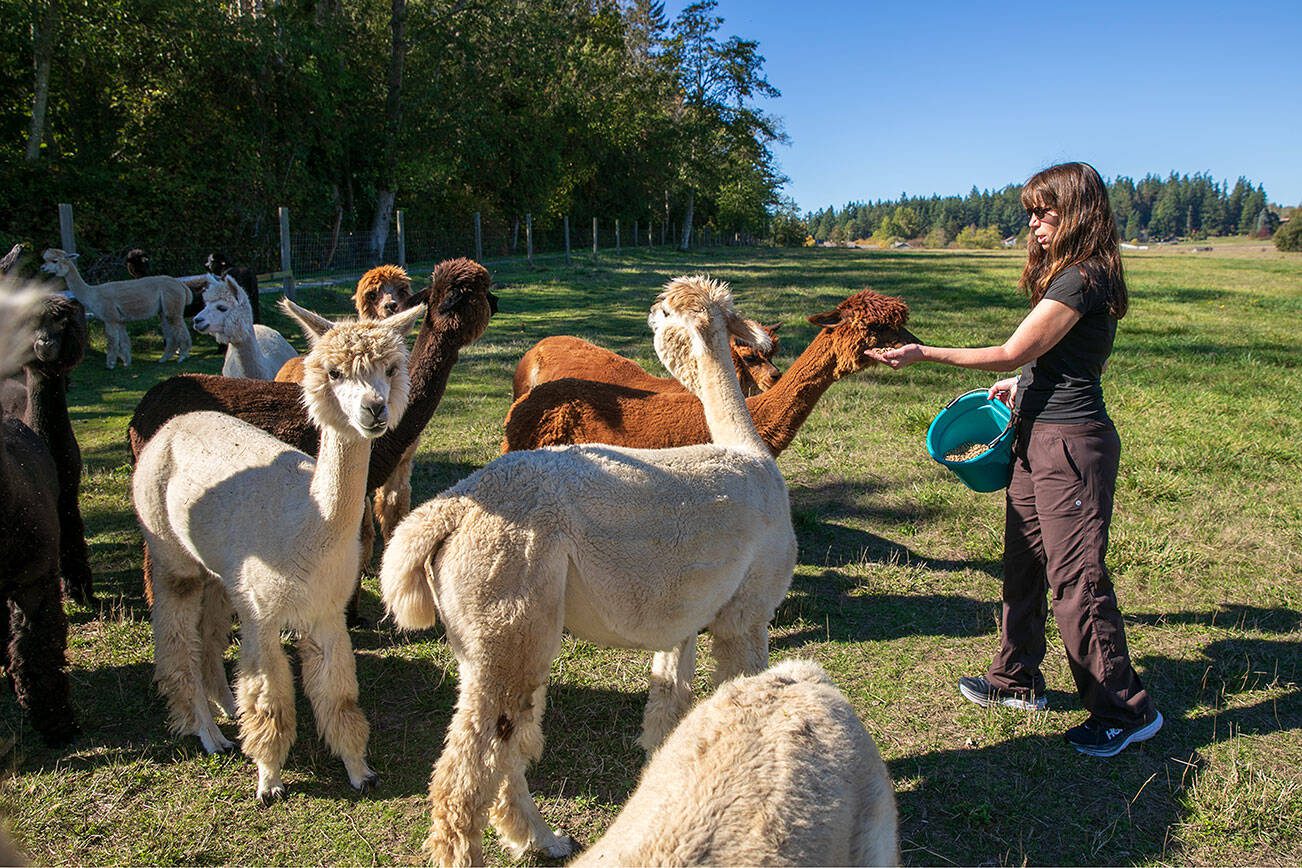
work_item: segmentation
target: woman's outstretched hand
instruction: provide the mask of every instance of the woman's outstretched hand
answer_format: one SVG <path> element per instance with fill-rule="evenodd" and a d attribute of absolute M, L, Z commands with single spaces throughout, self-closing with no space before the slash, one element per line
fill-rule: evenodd
<path fill-rule="evenodd" d="M 865 351 L 865 356 L 894 369 L 902 368 L 910 364 L 923 360 L 922 345 L 911 343 L 896 348 L 886 349 L 873 348 Z"/>
<path fill-rule="evenodd" d="M 1013 407 L 1017 390 L 1018 377 L 1012 377 L 998 381 L 991 386 L 988 392 L 988 399 L 993 400 L 998 400 L 1011 408 Z"/>

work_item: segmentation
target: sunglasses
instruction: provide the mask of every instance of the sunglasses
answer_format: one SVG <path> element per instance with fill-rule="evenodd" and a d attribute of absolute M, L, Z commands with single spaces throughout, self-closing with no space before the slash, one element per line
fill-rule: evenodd
<path fill-rule="evenodd" d="M 1052 212 L 1056 214 L 1053 208 L 1039 207 L 1035 207 L 1033 208 L 1027 209 L 1027 214 L 1039 220 L 1043 220 L 1046 215 Z"/>

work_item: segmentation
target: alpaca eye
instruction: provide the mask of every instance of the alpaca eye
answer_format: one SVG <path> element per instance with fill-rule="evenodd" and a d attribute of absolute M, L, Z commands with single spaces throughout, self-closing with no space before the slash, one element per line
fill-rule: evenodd
<path fill-rule="evenodd" d="M 391 378 L 396 374 L 397 366 L 395 365 L 391 365 L 386 372 L 386 376 Z"/>
<path fill-rule="evenodd" d="M 331 380 L 338 380 L 341 376 L 341 372 L 336 368 L 332 368 L 328 370 L 328 375 Z"/>
<path fill-rule="evenodd" d="M 227 312 L 228 308 L 224 305 L 217 305 L 217 310 L 220 312 Z"/>

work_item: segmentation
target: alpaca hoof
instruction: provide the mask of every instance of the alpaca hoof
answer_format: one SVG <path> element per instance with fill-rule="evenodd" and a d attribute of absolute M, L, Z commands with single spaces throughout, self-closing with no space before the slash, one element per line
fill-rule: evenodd
<path fill-rule="evenodd" d="M 366 776 L 357 784 L 353 786 L 360 794 L 370 794 L 378 787 L 378 773 L 371 772 Z"/>
<path fill-rule="evenodd" d="M 548 858 L 566 858 L 575 853 L 579 849 L 578 842 L 570 835 L 561 833 L 557 829 L 555 841 L 540 851 Z"/>
<path fill-rule="evenodd" d="M 221 754 L 227 754 L 233 751 L 235 745 L 228 740 L 214 727 L 214 732 L 199 732 L 198 736 L 205 751 L 208 755 Z"/>
<path fill-rule="evenodd" d="M 283 785 L 278 785 L 258 793 L 258 799 L 262 807 L 270 807 L 274 802 L 286 800 L 287 795 L 286 790 Z"/>

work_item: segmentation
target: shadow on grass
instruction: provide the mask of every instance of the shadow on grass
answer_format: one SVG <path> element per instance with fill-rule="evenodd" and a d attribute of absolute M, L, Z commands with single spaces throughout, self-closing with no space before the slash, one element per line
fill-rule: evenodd
<path fill-rule="evenodd" d="M 1147 863 L 1169 859 L 1170 831 L 1186 818 L 1186 792 L 1206 763 L 1200 752 L 1239 735 L 1293 732 L 1302 727 L 1302 695 L 1296 679 L 1302 651 L 1295 642 L 1255 639 L 1226 639 L 1209 643 L 1198 661 L 1151 657 L 1136 661 L 1165 719 L 1163 730 L 1151 740 L 1110 759 L 1089 758 L 1073 751 L 1057 736 L 1020 736 L 986 747 L 957 748 L 901 758 L 888 763 L 894 779 L 912 784 L 898 795 L 902 849 L 906 863 L 945 864 L 1110 864 Z M 1238 695 L 1263 689 L 1283 690 L 1282 696 L 1238 706 Z M 1296 623 L 1297 613 L 1264 611 L 1265 618 L 1286 625 Z M 1051 707 L 1068 708 L 1077 701 L 1074 694 L 1050 694 Z M 995 709 L 980 713 L 1003 717 L 1022 713 Z"/>

